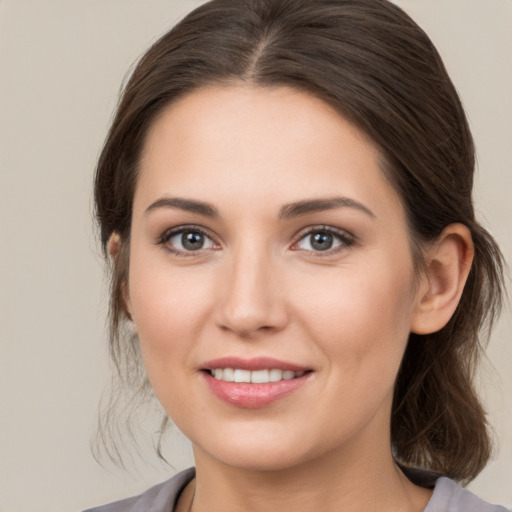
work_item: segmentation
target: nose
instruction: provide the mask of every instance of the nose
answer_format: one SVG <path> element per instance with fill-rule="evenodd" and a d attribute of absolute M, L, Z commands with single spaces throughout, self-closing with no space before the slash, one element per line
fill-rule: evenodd
<path fill-rule="evenodd" d="M 247 247 L 234 253 L 225 267 L 222 278 L 223 282 L 219 287 L 221 294 L 217 307 L 216 321 L 220 328 L 233 333 L 243 338 L 252 338 L 264 332 L 270 333 L 282 330 L 288 322 L 288 317 L 282 275 L 276 263 L 268 253 Z"/>

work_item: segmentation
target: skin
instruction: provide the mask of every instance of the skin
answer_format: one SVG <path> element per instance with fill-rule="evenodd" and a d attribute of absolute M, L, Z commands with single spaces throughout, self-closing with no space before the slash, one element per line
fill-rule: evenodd
<path fill-rule="evenodd" d="M 424 509 L 432 492 L 412 485 L 394 465 L 390 444 L 390 415 L 394 383 L 410 332 L 427 332 L 443 326 L 455 308 L 471 261 L 471 243 L 462 226 L 448 228 L 427 264 L 433 274 L 419 277 L 414 272 L 406 220 L 402 204 L 380 168 L 381 154 L 364 135 L 324 102 L 284 86 L 273 89 L 236 85 L 200 89 L 166 108 L 149 131 L 134 199 L 126 305 L 138 332 L 149 379 L 165 410 L 193 444 L 198 476 L 182 496 L 180 509 L 197 511 L 282 510 L 290 506 L 293 510 L 410 511 Z M 227 355 L 245 358 L 268 356 L 310 368 L 306 383 L 286 397 L 259 409 L 242 409 L 217 399 L 206 385 L 201 367 L 206 361 Z M 345 205 L 282 218 L 282 209 L 293 202 L 346 197 Z M 169 236 L 169 231 L 185 226 L 198 226 L 209 235 L 200 251 L 184 251 L 180 235 Z M 311 229 L 336 229 L 334 248 L 328 251 L 313 250 Z M 170 197 L 209 203 L 217 212 L 216 217 L 168 205 Z"/>

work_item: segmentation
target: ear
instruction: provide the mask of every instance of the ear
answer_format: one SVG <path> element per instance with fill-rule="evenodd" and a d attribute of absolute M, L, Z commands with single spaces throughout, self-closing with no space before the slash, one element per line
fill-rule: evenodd
<path fill-rule="evenodd" d="M 108 254 L 114 263 L 120 251 L 121 243 L 121 237 L 117 232 L 113 232 L 110 236 L 107 243 L 107 250 Z"/>
<path fill-rule="evenodd" d="M 109 238 L 107 245 L 107 250 L 113 265 L 114 278 L 116 282 L 117 296 L 121 296 L 125 311 L 132 325 L 132 330 L 136 330 L 133 320 L 131 304 L 128 288 L 128 284 L 127 280 L 128 272 L 129 258 L 128 251 L 129 249 L 123 241 L 117 232 L 113 232 Z"/>
<path fill-rule="evenodd" d="M 426 267 L 418 288 L 417 300 L 411 326 L 411 332 L 418 334 L 429 334 L 440 330 L 447 324 L 455 311 L 461 297 L 470 270 L 474 255 L 474 246 L 469 229 L 464 224 L 455 223 L 446 227 L 435 242 L 427 251 L 425 256 Z"/>

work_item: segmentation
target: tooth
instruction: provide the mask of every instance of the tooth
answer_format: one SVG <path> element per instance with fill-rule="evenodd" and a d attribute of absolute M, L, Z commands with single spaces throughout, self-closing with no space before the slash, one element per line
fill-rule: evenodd
<path fill-rule="evenodd" d="M 244 383 L 262 383 L 277 382 L 281 380 L 288 380 L 300 377 L 305 374 L 305 371 L 301 371 L 295 372 L 287 370 L 273 369 L 267 370 L 269 369 L 251 371 L 247 370 L 228 368 L 217 368 L 211 369 L 211 373 L 215 379 L 231 382 Z"/>
<path fill-rule="evenodd" d="M 257 371 L 252 371 L 251 374 L 251 382 L 254 383 L 268 383 L 269 381 L 269 371 L 267 370 L 259 370 Z"/>
<path fill-rule="evenodd" d="M 279 369 L 271 369 L 269 372 L 269 381 L 272 382 L 276 382 L 282 380 L 283 376 L 283 371 Z"/>
<path fill-rule="evenodd" d="M 234 382 L 241 383 L 250 383 L 251 381 L 251 372 L 248 370 L 235 369 L 234 372 Z"/>
<path fill-rule="evenodd" d="M 231 368 L 225 368 L 223 371 L 223 380 L 230 382 L 233 382 L 234 380 L 234 370 Z"/>

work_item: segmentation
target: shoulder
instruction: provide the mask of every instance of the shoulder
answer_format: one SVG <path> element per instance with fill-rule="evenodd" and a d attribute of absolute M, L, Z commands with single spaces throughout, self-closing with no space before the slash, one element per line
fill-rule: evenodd
<path fill-rule="evenodd" d="M 105 505 L 86 510 L 85 512 L 173 512 L 177 499 L 184 488 L 195 476 L 195 468 L 191 468 L 179 473 L 172 478 L 166 481 L 152 487 L 140 495 L 118 501 Z"/>
<path fill-rule="evenodd" d="M 499 505 L 494 505 L 484 501 L 468 490 L 461 487 L 453 481 L 445 477 L 440 477 L 436 482 L 433 495 L 424 512 L 508 512 L 507 509 Z"/>

